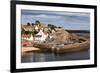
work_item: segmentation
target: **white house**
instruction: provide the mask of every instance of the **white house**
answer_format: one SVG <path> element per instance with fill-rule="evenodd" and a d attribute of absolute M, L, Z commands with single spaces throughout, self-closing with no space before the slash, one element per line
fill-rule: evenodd
<path fill-rule="evenodd" d="M 35 26 L 35 30 L 38 30 L 39 29 L 38 26 Z"/>
<path fill-rule="evenodd" d="M 29 41 L 33 41 L 33 37 L 31 33 L 30 39 L 29 37 L 27 40 Z"/>
<path fill-rule="evenodd" d="M 44 42 L 48 36 L 48 34 L 45 34 L 41 29 L 36 35 L 34 39 L 35 41 L 40 42 Z"/>
<path fill-rule="evenodd" d="M 22 39 L 25 40 L 29 41 L 33 41 L 33 37 L 32 34 L 28 35 L 24 35 L 26 34 L 22 35 Z"/>

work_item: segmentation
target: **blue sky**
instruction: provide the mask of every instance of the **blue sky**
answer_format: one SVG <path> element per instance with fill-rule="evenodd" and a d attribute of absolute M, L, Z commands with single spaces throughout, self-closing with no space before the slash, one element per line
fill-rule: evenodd
<path fill-rule="evenodd" d="M 46 24 L 52 24 L 58 26 L 64 27 L 65 29 L 78 30 L 90 30 L 90 14 L 89 13 L 85 13 L 81 12 L 82 13 L 76 12 L 72 12 L 58 11 L 46 11 L 32 10 L 21 10 L 21 24 L 27 24 L 27 22 L 34 23 L 35 23 L 36 20 L 39 20 L 41 23 Z"/>

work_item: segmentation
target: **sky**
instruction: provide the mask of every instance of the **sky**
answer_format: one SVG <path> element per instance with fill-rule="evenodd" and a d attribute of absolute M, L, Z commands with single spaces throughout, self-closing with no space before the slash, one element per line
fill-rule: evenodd
<path fill-rule="evenodd" d="M 82 12 L 81 13 L 77 12 L 73 12 L 59 11 L 47 11 L 33 10 L 21 10 L 21 24 L 25 25 L 26 24 L 29 22 L 31 23 L 35 23 L 36 20 L 39 20 L 41 23 L 46 24 L 52 24 L 58 26 L 60 26 L 66 29 L 75 30 L 90 30 L 90 13 Z"/>

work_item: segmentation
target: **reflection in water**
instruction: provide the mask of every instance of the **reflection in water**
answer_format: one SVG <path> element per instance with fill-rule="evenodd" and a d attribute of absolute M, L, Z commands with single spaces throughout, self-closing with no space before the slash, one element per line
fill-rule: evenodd
<path fill-rule="evenodd" d="M 52 53 L 44 53 L 32 52 L 24 53 L 21 58 L 22 63 L 25 62 L 42 62 L 55 61 L 61 61 L 74 60 L 85 60 L 90 59 L 90 50 L 87 50 L 83 51 L 71 53 L 58 54 Z"/>

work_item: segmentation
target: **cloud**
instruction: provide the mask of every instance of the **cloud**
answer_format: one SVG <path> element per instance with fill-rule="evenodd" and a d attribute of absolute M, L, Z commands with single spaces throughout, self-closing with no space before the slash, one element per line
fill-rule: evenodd
<path fill-rule="evenodd" d="M 50 11 L 33 11 L 29 12 L 31 11 L 27 12 L 29 11 L 22 13 L 22 23 L 33 22 L 33 23 L 37 20 L 38 20 L 43 23 L 46 24 L 50 24 L 48 23 L 53 24 L 59 26 L 60 26 L 71 29 L 89 29 L 90 25 L 90 14 L 89 13 L 85 13 L 71 12 L 64 12 Z"/>
<path fill-rule="evenodd" d="M 62 16 L 50 15 L 40 14 L 38 15 L 34 15 L 31 17 L 42 18 L 61 18 Z"/>
<path fill-rule="evenodd" d="M 22 14 L 25 14 L 29 15 L 27 14 L 32 15 L 37 15 L 41 14 L 52 15 L 56 15 L 56 16 L 61 15 L 64 16 L 62 15 L 75 16 L 80 16 L 89 17 L 90 14 L 86 12 L 74 12 L 62 11 L 46 11 L 40 10 L 42 11 L 38 10 L 22 10 Z"/>
<path fill-rule="evenodd" d="M 63 15 L 74 16 L 89 16 L 90 14 L 89 13 L 81 12 L 67 12 L 63 11 L 65 12 L 51 12 L 59 15 Z"/>

